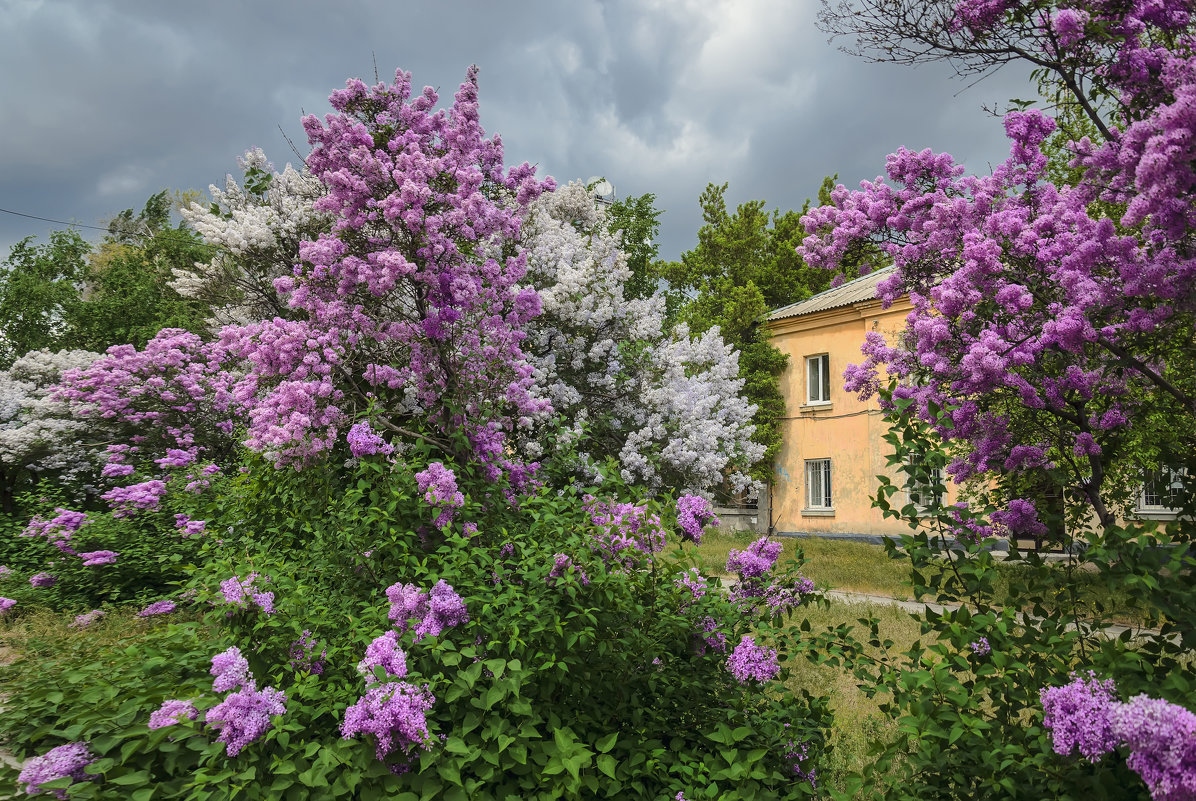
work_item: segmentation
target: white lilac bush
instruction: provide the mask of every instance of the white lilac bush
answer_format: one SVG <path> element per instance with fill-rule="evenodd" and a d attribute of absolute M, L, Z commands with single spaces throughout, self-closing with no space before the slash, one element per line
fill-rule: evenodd
<path fill-rule="evenodd" d="M 526 226 L 537 198 L 551 189 L 528 165 L 504 169 L 499 139 L 485 137 L 478 118 L 476 69 L 442 110 L 435 92 L 413 93 L 409 74 L 398 72 L 394 84 L 352 82 L 331 97 L 334 114 L 303 120 L 313 149 L 306 169 L 324 187 L 311 208 L 333 222 L 311 238 L 300 240 L 297 262 L 272 283 L 286 312 L 223 328 L 215 339 L 165 330 L 144 350 L 114 348 L 104 359 L 66 376 L 56 395 L 124 437 L 108 447 L 108 512 L 56 510 L 31 528 L 78 570 L 118 571 L 137 545 L 184 575 L 153 584 L 127 649 L 22 671 L 5 685 L 19 712 L 0 719 L 0 736 L 27 755 L 40 754 L 25 783 L 44 793 L 69 791 L 72 798 L 803 798 L 815 795 L 830 714 L 823 699 L 793 696 L 779 644 L 784 616 L 812 596 L 796 565 L 776 565 L 779 547 L 765 538 L 734 560 L 727 570 L 740 572 L 732 593 L 717 592 L 718 578 L 700 576 L 678 541 L 697 540 L 712 517 L 708 501 L 698 495 L 672 502 L 624 480 L 623 472 L 655 487 L 662 466 L 689 474 L 696 488 L 722 479 L 751 410 L 735 399 L 735 356 L 715 337 L 663 336 L 648 307 L 641 318 L 615 316 L 612 337 L 638 336 L 630 398 L 650 411 L 625 423 L 645 456 L 676 434 L 680 448 L 650 469 L 590 460 L 603 482 L 577 481 L 577 456 L 552 446 L 553 400 L 538 384 L 535 324 L 546 297 L 529 283 Z M 60 594 L 61 608 L 82 581 L 46 570 L 4 615 Z M 582 353 L 577 373 L 557 373 L 552 382 L 578 381 L 592 365 Z M 93 531 L 113 532 L 114 540 L 77 547 Z M 667 387 L 682 399 L 634 400 Z M 713 427 L 680 417 L 710 413 Z M 97 608 L 75 621 L 97 626 Z M 254 182 L 265 182 L 264 166 L 252 166 Z M 573 318 L 574 334 L 597 337 Z"/>

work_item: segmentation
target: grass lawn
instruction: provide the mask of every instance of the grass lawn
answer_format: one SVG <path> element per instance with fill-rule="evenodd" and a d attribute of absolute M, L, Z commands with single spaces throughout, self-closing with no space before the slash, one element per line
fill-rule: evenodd
<path fill-rule="evenodd" d="M 780 537 L 784 549 L 779 560 L 782 564 L 795 556 L 799 548 L 807 561 L 802 572 L 820 588 L 869 593 L 903 599 L 912 598 L 908 582 L 909 566 L 905 561 L 889 559 L 882 546 L 835 539 Z M 704 535 L 700 546 L 685 546 L 695 552 L 697 563 L 705 574 L 726 574 L 725 566 L 729 550 L 745 548 L 761 535 L 745 532 L 731 532 L 713 531 Z"/>

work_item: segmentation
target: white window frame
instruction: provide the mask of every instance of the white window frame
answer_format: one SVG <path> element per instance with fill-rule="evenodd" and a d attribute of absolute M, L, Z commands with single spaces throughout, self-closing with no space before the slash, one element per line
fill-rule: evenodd
<path fill-rule="evenodd" d="M 1165 466 L 1153 472 L 1140 484 L 1138 492 L 1136 514 L 1141 517 L 1174 519 L 1181 510 L 1165 504 L 1166 498 L 1164 492 L 1159 492 L 1156 486 L 1164 482 L 1163 491 L 1182 490 L 1186 470 L 1182 468 L 1177 469 Z M 1149 502 L 1152 494 L 1156 502 Z"/>
<path fill-rule="evenodd" d="M 928 501 L 932 500 L 933 491 L 928 488 L 938 485 L 944 485 L 944 491 L 935 499 L 940 505 L 945 495 L 945 485 L 942 468 L 930 468 L 930 479 L 928 483 L 923 485 L 916 485 L 911 474 L 905 473 L 905 494 L 906 502 L 913 504 L 919 513 L 925 512 L 929 505 Z M 912 496 L 915 491 L 919 494 L 919 499 L 915 500 Z"/>
<path fill-rule="evenodd" d="M 829 354 L 824 353 L 805 357 L 805 361 L 807 396 L 807 405 L 825 405 L 831 403 L 830 391 Z M 818 377 L 816 381 L 811 381 L 811 368 L 817 365 Z"/>
<path fill-rule="evenodd" d="M 805 460 L 805 477 L 806 509 L 813 510 L 833 510 L 832 459 L 821 459 Z M 817 487 L 815 487 L 815 480 L 817 476 Z"/>

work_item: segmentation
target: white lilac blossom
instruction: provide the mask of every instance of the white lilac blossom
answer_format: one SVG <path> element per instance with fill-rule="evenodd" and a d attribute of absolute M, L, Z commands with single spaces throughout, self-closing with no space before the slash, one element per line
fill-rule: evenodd
<path fill-rule="evenodd" d="M 274 289 L 273 279 L 290 275 L 298 259 L 299 242 L 331 227 L 330 215 L 314 211 L 312 203 L 327 193 L 321 182 L 305 170 L 297 171 L 288 163 L 282 172 L 274 172 L 262 149 L 254 148 L 237 161 L 245 175 L 244 186 L 228 175 L 224 189 L 210 186 L 211 204 L 190 203 L 179 212 L 205 241 L 219 248 L 209 263 L 196 263 L 191 270 L 175 270 L 171 286 L 183 297 L 200 298 L 213 304 L 213 324 L 243 324 L 287 315 L 287 306 Z"/>
<path fill-rule="evenodd" d="M 7 371 L 0 371 L 0 469 L 14 476 L 19 470 L 57 471 L 64 485 L 80 484 L 86 486 L 99 471 L 102 454 L 84 444 L 92 439 L 94 424 L 71 414 L 67 404 L 51 396 L 51 390 L 65 371 L 89 366 L 100 354 L 81 350 L 54 352 L 39 350 L 30 352 L 17 359 Z"/>
<path fill-rule="evenodd" d="M 557 447 L 569 447 L 588 429 L 576 468 L 591 478 L 595 464 L 610 456 L 617 457 L 624 479 L 657 488 L 667 483 L 684 491 L 699 493 L 714 489 L 729 474 L 738 489 L 750 483 L 737 469 L 752 464 L 763 452 L 751 439 L 754 407 L 739 395 L 743 382 L 738 376 L 738 353 L 724 342 L 716 328 L 694 339 L 684 326 L 665 331 L 663 297 L 629 298 L 623 293 L 631 274 L 617 238 L 606 231 L 605 212 L 596 207 L 583 185 L 575 182 L 535 201 L 523 230 L 523 241 L 528 250 L 528 278 L 541 294 L 542 314 L 529 323 L 525 349 L 535 370 L 536 390 L 550 400 L 573 434 L 555 439 Z"/>

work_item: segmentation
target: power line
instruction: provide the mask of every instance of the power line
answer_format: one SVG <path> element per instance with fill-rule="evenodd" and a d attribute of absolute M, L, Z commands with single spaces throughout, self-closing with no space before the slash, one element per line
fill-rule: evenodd
<path fill-rule="evenodd" d="M 106 233 L 114 233 L 110 227 L 103 227 L 61 220 L 25 213 L 4 208 L 0 208 L 0 213 L 63 225 L 70 227 L 85 228 L 102 231 Z M 166 232 L 160 232 L 154 237 L 172 240 L 184 244 L 215 251 L 221 250 L 221 247 L 200 241 L 196 241 L 190 238 L 184 239 L 169 236 Z"/>

